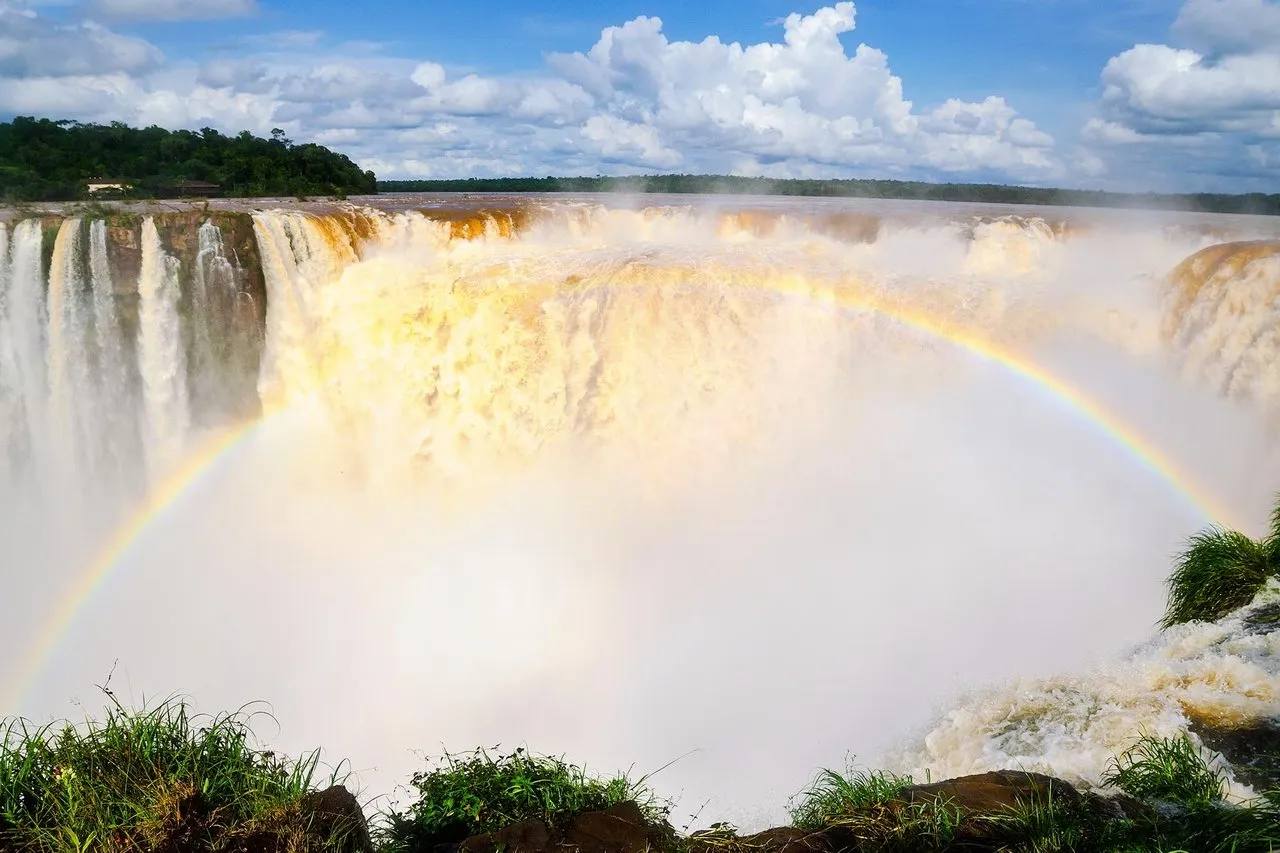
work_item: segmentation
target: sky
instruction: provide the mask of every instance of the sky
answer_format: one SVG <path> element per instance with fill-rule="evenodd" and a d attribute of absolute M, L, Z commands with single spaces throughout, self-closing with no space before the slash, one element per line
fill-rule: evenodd
<path fill-rule="evenodd" d="M 823 4 L 793 0 L 471 0 L 467 3 L 309 0 L 0 0 L 0 120 L 17 115 L 267 134 L 273 129 L 341 151 L 383 179 L 666 173 L 980 181 L 1146 191 L 1280 192 L 1280 0 L 864 0 Z"/>

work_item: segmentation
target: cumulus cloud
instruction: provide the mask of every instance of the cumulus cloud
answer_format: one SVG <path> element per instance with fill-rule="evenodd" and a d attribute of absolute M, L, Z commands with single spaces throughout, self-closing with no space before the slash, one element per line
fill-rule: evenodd
<path fill-rule="evenodd" d="M 1100 75 L 1104 90 L 1096 114 L 1083 128 L 1082 137 L 1113 162 L 1130 164 L 1151 159 L 1153 150 L 1166 168 L 1212 174 L 1234 174 L 1245 181 L 1276 175 L 1276 146 L 1280 141 L 1280 0 L 1186 0 L 1171 28 L 1171 44 L 1138 44 L 1108 60 Z M 1257 189 L 1242 183 L 1237 189 Z"/>
<path fill-rule="evenodd" d="M 34 10 L 0 3 L 0 77 L 52 77 L 89 74 L 138 73 L 153 69 L 162 62 L 163 56 L 157 48 L 142 39 L 117 34 L 95 23 L 61 24 L 41 16 Z"/>
<path fill-rule="evenodd" d="M 256 0 L 91 0 L 89 8 L 93 14 L 106 18 L 121 20 L 169 22 L 243 17 L 255 14 L 257 10 Z"/>
<path fill-rule="evenodd" d="M 1183 43 L 1203 53 L 1210 55 L 1261 52 L 1280 52 L 1280 5 L 1270 0 L 1187 0 L 1172 27 L 1172 34 Z"/>
<path fill-rule="evenodd" d="M 207 124 L 232 130 L 284 127 L 295 139 L 329 140 L 385 176 L 495 174 L 580 174 L 675 170 L 811 177 L 873 175 L 1049 180 L 1064 173 L 1052 138 L 997 94 L 975 103 L 956 99 L 917 108 L 883 52 L 864 43 L 845 49 L 857 19 L 853 2 L 838 2 L 807 15 L 794 12 L 780 21 L 780 39 L 744 45 L 709 35 L 700 41 L 671 40 L 658 17 L 641 16 L 606 29 L 583 51 L 549 55 L 544 67 L 506 75 L 456 73 L 430 58 L 403 59 L 335 50 L 317 60 L 317 39 L 267 44 L 238 58 L 156 67 L 163 60 L 151 45 L 95 25 L 57 26 L 27 10 L 23 21 L 59 43 L 99 41 L 95 50 L 0 48 L 1 73 L 0 108 L 87 119 L 156 120 L 175 127 Z M 197 0 L 91 0 L 103 13 L 155 20 L 193 16 Z M 251 13 L 249 0 L 234 0 L 224 12 Z"/>
<path fill-rule="evenodd" d="M 640 164 L 664 169 L 684 159 L 700 165 L 727 155 L 758 164 L 823 165 L 833 170 L 922 167 L 960 173 L 989 169 L 1030 178 L 1054 171 L 1053 140 L 997 97 L 976 105 L 952 100 L 927 113 L 918 113 L 904 96 L 902 80 L 891 73 L 886 54 L 862 43 L 849 55 L 839 37 L 855 29 L 855 4 L 843 1 L 809 15 L 791 14 L 783 22 L 782 43 L 727 44 L 712 35 L 699 42 L 669 41 L 659 18 L 639 17 L 623 25 L 607 28 L 589 52 L 550 56 L 549 65 L 596 100 L 597 116 L 583 136 L 593 141 L 607 127 L 619 133 L 611 152 L 641 152 Z"/>

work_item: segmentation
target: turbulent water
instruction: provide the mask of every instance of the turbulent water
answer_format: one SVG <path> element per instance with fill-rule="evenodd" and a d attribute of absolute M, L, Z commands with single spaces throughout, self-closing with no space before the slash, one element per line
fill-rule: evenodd
<path fill-rule="evenodd" d="M 45 236 L 36 220 L 0 225 L 0 446 L 13 568 L 40 566 L 4 611 L 6 647 L 20 648 L 135 506 L 244 412 L 232 399 L 252 364 L 259 422 L 155 519 L 29 684 L 9 685 L 22 712 L 47 716 L 113 668 L 131 696 L 187 691 L 205 708 L 271 699 L 287 746 L 323 744 L 379 793 L 415 765 L 414 754 L 503 742 L 645 773 L 684 755 L 652 781 L 702 820 L 770 821 L 816 767 L 856 761 L 938 776 L 1018 765 L 1096 784 L 1110 757 L 1143 730 L 1171 732 L 1280 716 L 1279 638 L 1240 617 L 1155 635 L 1170 555 L 1209 517 L 1258 533 L 1279 480 L 1280 253 L 1267 220 L 921 206 L 705 198 L 638 205 L 589 199 L 391 203 L 319 213 L 277 209 L 252 214 L 262 294 L 213 220 L 179 229 L 149 217 L 124 241 L 139 250 L 134 282 L 112 267 L 105 224 L 67 217 Z M 1168 461 L 1162 474 L 1141 453 Z"/>

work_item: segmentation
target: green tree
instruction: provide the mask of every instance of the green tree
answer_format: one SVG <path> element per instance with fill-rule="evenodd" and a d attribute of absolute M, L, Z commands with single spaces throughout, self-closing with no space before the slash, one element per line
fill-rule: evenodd
<path fill-rule="evenodd" d="M 278 127 L 267 140 L 246 131 L 228 137 L 211 128 L 171 131 L 159 127 L 131 128 L 121 122 L 101 125 L 20 116 L 7 123 L 0 123 L 0 198 L 16 201 L 37 200 L 71 200 L 85 197 L 89 177 L 120 178 L 134 187 L 133 194 L 169 198 L 180 193 L 175 184 L 179 180 L 202 181 L 218 185 L 222 194 L 230 196 L 267 195 L 326 195 L 336 192 L 366 195 L 377 191 L 376 177 L 343 155 L 316 144 L 295 145 Z"/>
<path fill-rule="evenodd" d="M 1264 538 L 1255 540 L 1240 532 L 1215 525 L 1191 538 L 1187 547 L 1178 557 L 1168 582 L 1169 594 L 1166 613 L 1160 625 L 1165 628 L 1192 621 L 1214 621 L 1249 603 L 1271 577 L 1280 577 L 1280 494 L 1270 519 L 1269 531 Z"/>

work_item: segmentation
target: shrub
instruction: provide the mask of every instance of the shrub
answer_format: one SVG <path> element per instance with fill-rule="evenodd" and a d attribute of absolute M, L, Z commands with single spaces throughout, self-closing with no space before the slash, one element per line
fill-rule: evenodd
<path fill-rule="evenodd" d="M 577 814 L 605 809 L 628 801 L 636 802 L 648 821 L 661 825 L 669 815 L 670 805 L 656 798 L 643 779 L 634 782 L 624 775 L 605 780 L 589 776 L 585 770 L 557 758 L 534 755 L 521 748 L 507 755 L 491 756 L 485 749 L 459 755 L 446 754 L 432 769 L 414 774 L 410 782 L 419 799 L 404 812 L 386 812 L 382 832 L 387 849 L 407 853 L 432 850 L 436 844 L 459 842 L 473 836 L 493 832 L 519 821 L 536 819 L 556 828 Z"/>
<path fill-rule="evenodd" d="M 107 709 L 105 720 L 35 728 L 25 720 L 11 719 L 0 724 L 0 825 L 14 846 L 33 851 L 132 849 L 208 848 L 221 837 L 237 834 L 293 832 L 299 800 L 310 791 L 318 766 L 319 752 L 295 762 L 254 747 L 246 715 L 228 714 L 206 719 L 191 716 L 183 701 L 167 701 L 149 710 L 127 711 L 117 703 Z"/>

